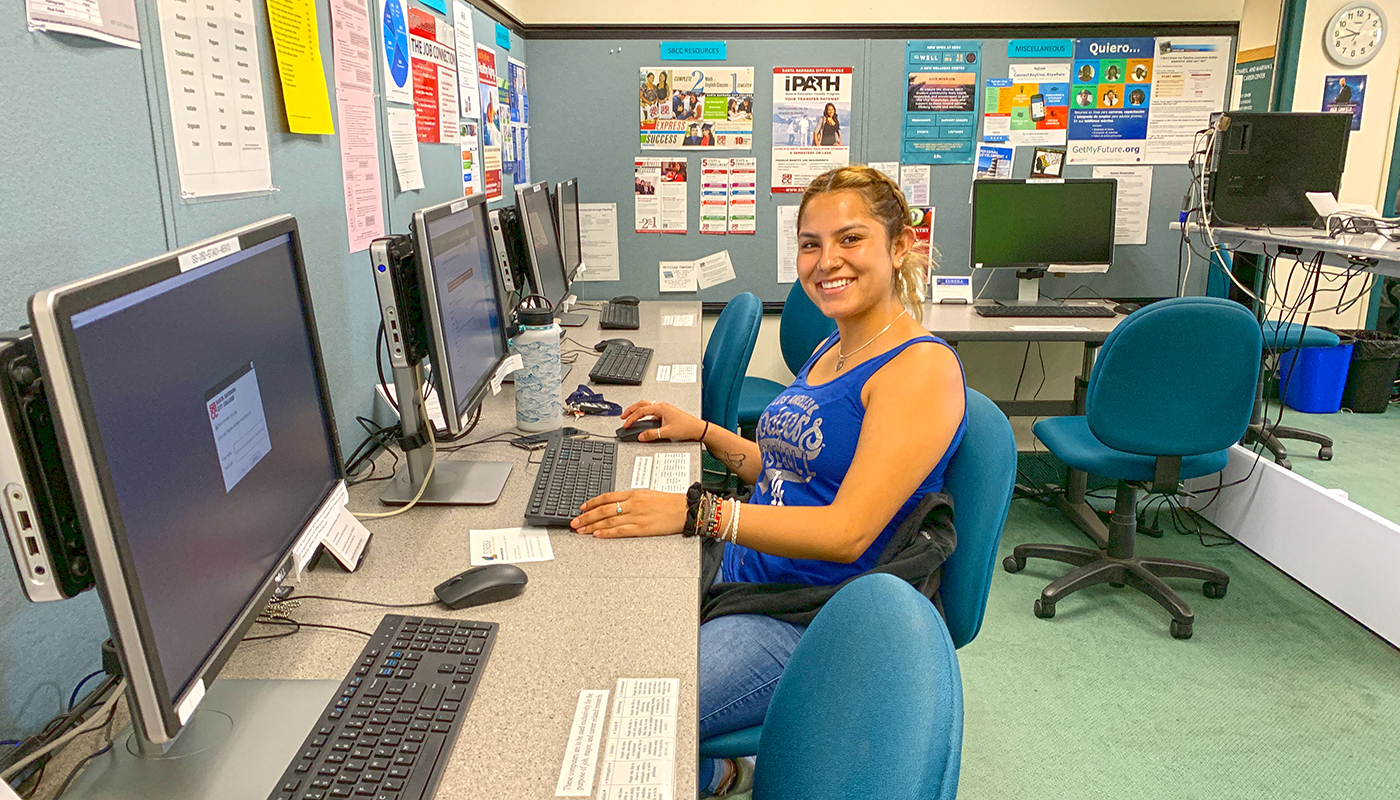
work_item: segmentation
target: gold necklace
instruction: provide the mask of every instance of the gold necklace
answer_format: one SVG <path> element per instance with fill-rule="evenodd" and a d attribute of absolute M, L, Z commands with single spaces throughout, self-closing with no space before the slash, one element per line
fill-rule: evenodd
<path fill-rule="evenodd" d="M 909 312 L 906 308 L 898 315 L 884 328 L 871 339 L 864 344 L 849 353 L 843 353 L 838 345 L 838 360 L 835 366 L 835 372 L 840 372 L 846 359 L 867 347 L 871 344 L 886 332 L 902 317 Z"/>

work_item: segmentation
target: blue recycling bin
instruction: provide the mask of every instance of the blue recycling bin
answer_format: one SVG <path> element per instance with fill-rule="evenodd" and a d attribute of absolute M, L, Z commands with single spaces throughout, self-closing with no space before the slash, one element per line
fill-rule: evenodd
<path fill-rule="evenodd" d="M 1315 347 L 1290 350 L 1281 354 L 1279 368 L 1279 392 L 1288 407 L 1304 413 L 1336 413 L 1340 409 L 1354 344 L 1347 343 L 1332 347 Z"/>

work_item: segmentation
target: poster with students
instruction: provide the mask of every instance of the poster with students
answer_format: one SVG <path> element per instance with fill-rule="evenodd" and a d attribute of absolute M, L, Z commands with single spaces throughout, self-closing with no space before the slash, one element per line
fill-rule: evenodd
<path fill-rule="evenodd" d="M 853 79 L 853 67 L 778 67 L 773 70 L 772 154 L 771 189 L 772 193 L 801 193 L 812 179 L 833 168 L 848 165 L 851 142 L 850 125 Z"/>
<path fill-rule="evenodd" d="M 481 118 L 480 131 L 482 160 L 481 167 L 484 189 L 487 200 L 497 200 L 503 198 L 502 153 L 504 130 L 501 117 L 502 110 L 497 99 L 497 80 L 495 51 L 488 46 L 478 44 L 476 54 Z"/>
<path fill-rule="evenodd" d="M 752 150 L 754 71 L 753 67 L 738 67 L 709 65 L 697 67 L 642 67 L 639 71 L 639 129 L 641 150 L 665 149 Z"/>

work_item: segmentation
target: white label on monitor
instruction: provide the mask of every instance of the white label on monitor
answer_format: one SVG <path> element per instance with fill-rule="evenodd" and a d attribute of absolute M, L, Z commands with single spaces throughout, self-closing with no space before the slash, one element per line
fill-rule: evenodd
<path fill-rule="evenodd" d="M 241 246 L 237 237 L 232 237 L 207 246 L 181 254 L 178 258 L 179 268 L 182 273 L 217 259 L 241 251 Z"/>
<path fill-rule="evenodd" d="M 449 213 L 456 213 L 466 208 L 468 204 L 468 198 L 463 198 L 452 203 L 449 208 Z"/>
<path fill-rule="evenodd" d="M 194 682 L 185 698 L 176 709 L 177 716 L 182 726 L 186 724 L 205 695 L 205 685 L 201 677 Z"/>
<path fill-rule="evenodd" d="M 226 492 L 230 492 L 272 449 L 264 407 L 253 362 L 247 362 L 205 395 L 206 413 L 210 422 Z"/>

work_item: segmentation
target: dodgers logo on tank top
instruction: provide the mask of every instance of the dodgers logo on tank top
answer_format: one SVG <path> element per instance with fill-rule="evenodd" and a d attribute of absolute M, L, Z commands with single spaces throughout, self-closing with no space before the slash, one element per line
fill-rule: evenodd
<path fill-rule="evenodd" d="M 808 484 L 815 475 L 814 464 L 821 455 L 824 448 L 820 405 L 808 394 L 796 394 L 785 397 L 783 405 L 774 404 L 776 412 L 762 414 L 756 429 L 756 437 L 763 455 L 763 469 L 760 479 L 760 491 L 769 497 L 772 505 L 783 505 L 784 484 L 790 482 Z"/>

